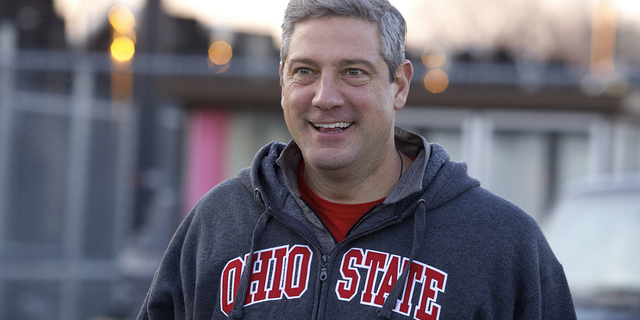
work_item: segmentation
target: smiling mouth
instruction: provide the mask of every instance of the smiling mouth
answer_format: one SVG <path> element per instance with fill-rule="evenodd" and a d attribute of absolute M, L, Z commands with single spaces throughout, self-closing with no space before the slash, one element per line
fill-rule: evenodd
<path fill-rule="evenodd" d="M 337 133 L 342 131 L 350 127 L 353 123 L 354 122 L 337 122 L 335 123 L 312 123 L 312 124 L 316 129 L 317 130 L 323 133 Z"/>

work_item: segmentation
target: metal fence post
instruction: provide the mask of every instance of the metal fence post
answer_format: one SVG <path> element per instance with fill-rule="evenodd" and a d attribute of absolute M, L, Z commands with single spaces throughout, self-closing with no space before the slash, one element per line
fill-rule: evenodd
<path fill-rule="evenodd" d="M 17 47 L 17 31 L 14 25 L 7 21 L 4 22 L 0 21 L 0 261 L 4 260 L 6 240 L 6 226 L 8 190 L 8 180 L 11 144 L 12 124 L 13 95 L 15 83 L 15 73 L 12 67 L 15 58 Z M 5 281 L 0 274 L 0 297 L 3 296 Z"/>
<path fill-rule="evenodd" d="M 92 123 L 92 112 L 94 89 L 93 72 L 91 68 L 91 61 L 83 57 L 75 67 L 73 78 L 71 119 L 70 142 L 68 170 L 68 177 L 67 200 L 65 215 L 64 258 L 70 267 L 64 280 L 61 289 L 62 293 L 61 297 L 62 305 L 60 311 L 61 315 L 60 319 L 67 319 L 72 320 L 77 318 L 78 308 L 78 302 L 80 294 L 80 280 L 74 275 L 85 274 L 79 269 L 83 267 L 81 261 L 83 257 L 83 240 L 85 225 L 85 215 L 90 213 L 86 211 L 88 171 L 89 158 L 91 145 Z"/>
<path fill-rule="evenodd" d="M 493 136 L 494 127 L 489 117 L 482 113 L 472 113 L 465 118 L 462 124 L 462 149 L 463 157 L 468 163 L 468 171 L 471 176 L 480 180 L 489 189 L 491 184 L 490 178 L 491 176 L 490 169 L 491 143 Z"/>

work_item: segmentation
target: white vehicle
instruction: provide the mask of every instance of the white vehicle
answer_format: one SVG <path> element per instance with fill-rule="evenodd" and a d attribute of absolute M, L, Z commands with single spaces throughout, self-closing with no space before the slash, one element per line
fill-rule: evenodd
<path fill-rule="evenodd" d="M 620 178 L 606 177 L 594 178 L 572 183 L 559 198 L 548 217 L 542 224 L 546 236 L 557 257 L 563 265 L 572 293 L 577 312 L 578 320 L 593 320 L 597 319 L 616 320 L 640 319 L 640 175 L 628 175 Z"/>

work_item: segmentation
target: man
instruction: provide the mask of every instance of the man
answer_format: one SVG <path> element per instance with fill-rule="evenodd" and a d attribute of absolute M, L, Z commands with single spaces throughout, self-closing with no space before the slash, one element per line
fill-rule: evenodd
<path fill-rule="evenodd" d="M 441 147 L 427 143 L 422 137 L 394 127 L 395 112 L 404 106 L 413 72 L 411 63 L 404 59 L 405 22 L 399 12 L 385 0 L 291 0 L 284 15 L 281 57 L 282 109 L 293 140 L 287 145 L 272 142 L 257 154 L 251 167 L 240 172 L 238 177 L 219 184 L 199 201 L 175 234 L 151 286 L 139 319 L 387 319 L 575 319 L 571 297 L 562 269 L 535 222 L 515 206 L 482 189 L 477 181 L 466 175 L 466 165 L 452 162 Z"/>

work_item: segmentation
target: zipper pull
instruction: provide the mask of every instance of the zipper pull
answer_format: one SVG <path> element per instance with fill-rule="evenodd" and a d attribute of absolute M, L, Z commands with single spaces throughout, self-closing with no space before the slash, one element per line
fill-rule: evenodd
<path fill-rule="evenodd" d="M 326 265 L 327 265 L 328 257 L 325 255 L 323 255 L 322 258 L 322 263 L 320 275 L 320 279 L 323 283 L 326 279 L 327 281 L 328 275 Z"/>

